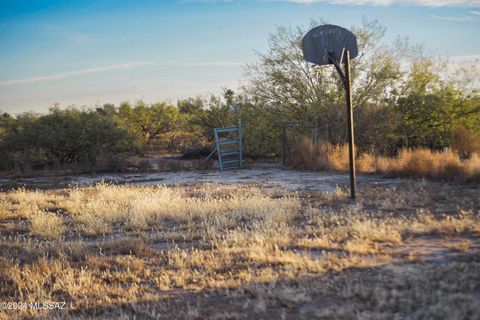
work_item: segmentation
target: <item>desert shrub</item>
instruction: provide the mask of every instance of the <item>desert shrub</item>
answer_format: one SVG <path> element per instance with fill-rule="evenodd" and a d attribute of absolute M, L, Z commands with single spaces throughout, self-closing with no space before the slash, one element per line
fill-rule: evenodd
<path fill-rule="evenodd" d="M 19 115 L 16 119 L 12 119 L 4 136 L 0 143 L 0 153 L 6 154 L 12 165 L 19 171 L 25 172 L 30 169 L 38 169 L 46 166 L 70 163 L 87 162 L 93 169 L 96 164 L 97 157 L 102 154 L 107 155 L 131 149 L 131 138 L 128 132 L 118 126 L 114 120 L 95 111 L 87 111 L 71 108 L 64 110 L 54 107 L 45 115 L 25 114 Z"/>

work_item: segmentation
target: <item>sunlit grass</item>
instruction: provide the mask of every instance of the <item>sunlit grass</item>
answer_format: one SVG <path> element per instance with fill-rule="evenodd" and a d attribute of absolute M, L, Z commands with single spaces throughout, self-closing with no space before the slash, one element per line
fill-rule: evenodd
<path fill-rule="evenodd" d="M 422 261 L 413 253 L 405 260 L 395 252 L 411 239 L 420 236 L 441 237 L 445 243 L 443 247 L 460 254 L 468 254 L 477 247 L 476 242 L 468 238 L 480 234 L 478 190 L 465 188 L 452 191 L 451 187 L 425 183 L 391 188 L 368 188 L 361 190 L 357 203 L 352 203 L 344 189 L 339 188 L 334 192 L 318 192 L 308 197 L 279 190 L 242 186 L 201 185 L 190 187 L 96 185 L 92 187 L 74 188 L 58 191 L 29 191 L 22 189 L 0 194 L 0 211 L 9 228 L 2 226 L 0 273 L 3 300 L 42 301 L 67 301 L 71 312 L 87 312 L 110 305 L 157 300 L 166 292 L 189 290 L 200 294 L 205 290 L 229 290 L 223 298 L 233 295 L 242 301 L 250 315 L 268 313 L 272 305 L 306 305 L 324 291 L 315 285 L 299 291 L 297 284 L 312 276 L 315 283 L 333 274 L 394 264 Z M 208 317 L 220 314 L 224 311 L 192 306 L 182 311 L 183 318 Z M 371 299 L 382 300 L 377 294 L 390 294 L 391 289 L 382 282 L 378 284 L 361 282 L 360 286 L 367 292 L 375 290 Z M 326 307 L 314 310 L 323 317 L 341 318 L 339 313 Z M 23 310 L 17 314 L 48 315 L 45 311 Z M 477 268 L 467 263 L 464 268 L 466 278 Z M 385 301 L 387 315 L 396 314 L 391 302 Z M 345 290 L 352 290 L 352 294 L 360 294 L 361 287 L 348 289 L 339 284 Z M 410 303 L 409 290 L 401 293 L 406 302 Z M 154 305 L 161 310 L 172 310 L 167 304 Z M 128 312 L 113 308 L 116 313 L 128 318 Z M 448 243 L 450 237 L 462 237 L 460 242 Z M 431 270 L 433 280 L 436 271 L 445 272 L 435 266 Z M 464 293 L 454 287 L 452 292 L 460 296 Z M 371 312 L 380 312 L 377 306 L 371 306 Z M 428 287 L 421 287 L 419 292 L 428 292 Z M 344 312 L 353 312 L 350 305 Z M 54 313 L 65 317 L 67 313 Z"/>
<path fill-rule="evenodd" d="M 378 156 L 366 153 L 361 153 L 356 160 L 356 168 L 358 172 L 367 173 L 380 173 L 392 176 L 429 178 L 435 180 L 465 182 L 480 182 L 480 156 L 474 152 L 469 158 L 464 160 L 460 159 L 458 154 L 451 150 L 441 152 L 423 148 L 416 149 L 401 149 L 397 157 L 390 157 Z M 325 142 L 320 142 L 314 146 L 311 139 L 305 138 L 298 146 L 290 157 L 289 162 L 293 167 L 314 170 L 328 170 L 347 171 L 349 167 L 348 145 L 344 145 L 334 146 Z"/>

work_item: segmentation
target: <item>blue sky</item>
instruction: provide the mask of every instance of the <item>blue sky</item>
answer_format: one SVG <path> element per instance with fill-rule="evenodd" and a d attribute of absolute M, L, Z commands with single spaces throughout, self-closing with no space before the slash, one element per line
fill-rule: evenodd
<path fill-rule="evenodd" d="M 134 101 L 141 98 L 149 102 L 168 100 L 173 102 L 182 97 L 220 93 L 223 87 L 236 88 L 244 75 L 242 66 L 257 59 L 254 51 L 265 52 L 268 47 L 268 34 L 274 32 L 278 26 L 307 26 L 311 19 L 323 19 L 331 23 L 347 27 L 360 24 L 364 16 L 369 19 L 377 19 L 387 27 L 386 42 L 392 41 L 396 36 L 409 37 L 412 43 L 424 44 L 427 52 L 454 57 L 455 61 L 471 61 L 480 56 L 480 0 L 415 0 L 407 1 L 385 0 L 228 0 L 224 1 L 206 0 L 123 1 L 119 0 L 77 1 L 20 1 L 0 0 L 0 110 L 16 114 L 28 110 L 44 112 L 57 101 L 63 106 L 73 105 L 90 107 L 108 102 Z"/>

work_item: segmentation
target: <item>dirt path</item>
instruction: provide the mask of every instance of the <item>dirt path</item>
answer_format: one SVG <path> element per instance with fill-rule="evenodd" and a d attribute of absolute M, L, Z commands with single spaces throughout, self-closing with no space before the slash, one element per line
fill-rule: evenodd
<path fill-rule="evenodd" d="M 23 187 L 45 189 L 54 189 L 72 186 L 88 186 L 103 181 L 108 183 L 123 184 L 154 185 L 195 185 L 201 183 L 232 184 L 244 184 L 248 185 L 255 184 L 264 187 L 280 188 L 290 190 L 299 190 L 306 191 L 310 190 L 329 191 L 335 191 L 337 187 L 349 186 L 348 173 L 322 172 L 313 172 L 285 169 L 276 164 L 256 164 L 250 168 L 223 172 L 217 170 L 165 172 L 116 174 L 81 175 L 74 176 L 44 175 L 28 178 L 17 178 L 9 177 L 0 179 L 0 189 L 6 189 Z M 385 179 L 378 175 L 372 175 L 358 174 L 357 179 L 359 186 L 366 185 L 378 185 L 385 186 L 399 184 L 399 179 Z"/>

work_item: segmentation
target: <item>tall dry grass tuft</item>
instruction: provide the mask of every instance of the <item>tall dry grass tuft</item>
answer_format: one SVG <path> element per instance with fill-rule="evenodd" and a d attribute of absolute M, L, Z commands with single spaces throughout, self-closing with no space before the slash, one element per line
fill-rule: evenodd
<path fill-rule="evenodd" d="M 480 152 L 480 134 L 477 133 L 463 126 L 457 126 L 453 132 L 453 137 L 452 146 L 457 152 L 463 156 L 472 155 L 472 154 Z"/>
<path fill-rule="evenodd" d="M 319 170 L 336 170 L 343 171 L 348 169 L 348 146 L 344 145 L 339 146 L 335 146 L 325 141 L 319 141 L 315 146 L 309 138 L 304 138 L 299 145 L 290 156 L 288 160 L 289 165 L 302 169 Z"/>
<path fill-rule="evenodd" d="M 386 173 L 395 176 L 418 177 L 426 177 L 435 180 L 467 182 L 474 182 L 476 174 L 480 173 L 480 166 L 476 169 L 473 165 L 478 157 L 475 153 L 469 160 L 462 161 L 457 153 L 450 150 L 443 152 L 432 151 L 428 149 L 421 148 L 412 150 L 406 149 L 402 149 L 397 157 L 390 159 L 384 167 L 377 172 Z"/>
<path fill-rule="evenodd" d="M 467 177 L 467 180 L 474 182 L 479 182 L 480 180 L 480 155 L 476 153 L 474 153 L 468 160 L 464 161 L 464 167 L 465 173 Z"/>
<path fill-rule="evenodd" d="M 52 213 L 40 210 L 35 214 L 31 215 L 30 219 L 31 223 L 31 228 L 30 230 L 32 234 L 43 238 L 51 239 L 55 239 L 59 237 L 64 231 L 63 219 Z"/>
<path fill-rule="evenodd" d="M 380 173 L 392 176 L 415 177 L 429 178 L 435 180 L 465 182 L 480 182 L 480 157 L 477 153 L 473 153 L 468 159 L 462 160 L 456 152 L 449 150 L 442 152 L 424 148 L 416 149 L 401 149 L 397 157 L 391 157 L 375 156 L 367 153 L 357 154 L 356 165 L 356 171 L 364 173 Z M 335 146 L 323 141 L 319 142 L 316 146 L 312 143 L 311 139 L 305 137 L 289 158 L 288 165 L 296 168 L 310 170 L 324 170 L 347 171 L 349 167 L 348 146 L 344 145 Z"/>

